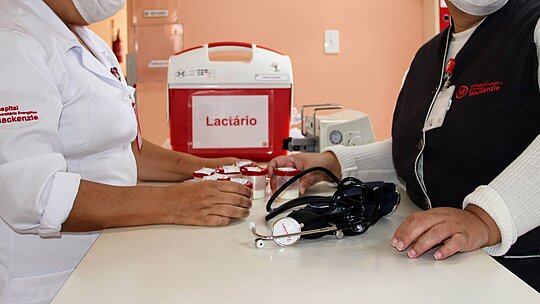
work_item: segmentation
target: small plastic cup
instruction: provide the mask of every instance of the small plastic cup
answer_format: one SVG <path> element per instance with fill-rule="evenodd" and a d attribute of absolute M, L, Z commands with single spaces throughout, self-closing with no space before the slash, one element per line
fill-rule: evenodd
<path fill-rule="evenodd" d="M 215 169 L 213 169 L 204 167 L 192 173 L 193 178 L 195 181 L 199 181 L 203 179 L 204 177 L 209 176 L 215 173 Z"/>
<path fill-rule="evenodd" d="M 276 180 L 277 187 L 280 188 L 293 177 L 300 173 L 301 173 L 300 169 L 289 167 L 282 167 L 275 170 Z M 278 199 L 285 200 L 290 200 L 299 197 L 299 179 L 292 184 L 287 187 L 278 197 Z"/>
<path fill-rule="evenodd" d="M 242 176 L 253 184 L 253 194 L 252 199 L 260 199 L 266 197 L 266 190 L 267 184 L 266 179 L 268 171 L 266 168 L 254 167 L 244 167 L 242 170 Z"/>
<path fill-rule="evenodd" d="M 231 178 L 240 178 L 241 176 L 241 171 L 239 167 L 235 166 L 224 166 L 216 169 L 216 171 L 217 173 L 229 176 Z"/>
<path fill-rule="evenodd" d="M 215 174 L 203 177 L 203 180 L 218 181 L 230 181 L 231 179 L 229 176 L 222 174 L 217 173 Z"/>

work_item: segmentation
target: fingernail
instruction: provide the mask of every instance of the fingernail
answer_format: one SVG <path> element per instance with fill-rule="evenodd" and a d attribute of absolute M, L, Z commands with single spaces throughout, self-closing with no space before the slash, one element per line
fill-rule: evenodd
<path fill-rule="evenodd" d="M 434 253 L 434 258 L 438 260 L 442 258 L 443 256 L 441 252 L 438 251 Z"/>
<path fill-rule="evenodd" d="M 416 256 L 416 251 L 414 249 L 410 249 L 407 253 L 407 255 L 411 258 L 415 258 Z"/>
<path fill-rule="evenodd" d="M 397 249 L 401 251 L 405 249 L 405 246 L 403 242 L 401 241 L 399 241 L 399 242 L 396 246 Z"/>
<path fill-rule="evenodd" d="M 399 241 L 395 238 L 393 238 L 392 241 L 391 245 L 394 247 L 396 247 L 396 246 L 398 242 Z"/>

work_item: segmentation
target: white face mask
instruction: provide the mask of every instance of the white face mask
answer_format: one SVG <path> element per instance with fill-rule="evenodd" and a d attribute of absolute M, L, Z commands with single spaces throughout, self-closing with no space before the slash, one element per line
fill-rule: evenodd
<path fill-rule="evenodd" d="M 495 12 L 501 8 L 506 4 L 508 0 L 450 0 L 456 7 L 462 11 L 471 15 L 478 16 L 486 16 L 491 14 Z"/>
<path fill-rule="evenodd" d="M 90 24 L 104 20 L 116 14 L 124 5 L 126 0 L 73 0 L 73 2 L 78 11 L 85 21 Z"/>

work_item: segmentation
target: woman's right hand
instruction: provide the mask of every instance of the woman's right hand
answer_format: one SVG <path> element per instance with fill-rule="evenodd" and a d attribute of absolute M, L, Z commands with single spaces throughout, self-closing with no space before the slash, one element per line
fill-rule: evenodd
<path fill-rule="evenodd" d="M 302 170 L 308 169 L 314 167 L 324 167 L 330 170 L 339 178 L 341 178 L 341 168 L 339 162 L 333 152 L 326 152 L 322 153 L 303 153 L 286 156 L 282 156 L 274 158 L 268 164 L 268 175 L 270 178 L 272 192 L 277 189 L 275 174 L 275 169 L 281 167 L 293 167 Z M 300 181 L 300 193 L 303 194 L 308 187 L 320 181 L 330 181 L 330 178 L 325 174 L 321 172 L 313 172 L 302 177 Z"/>
<path fill-rule="evenodd" d="M 250 198 L 252 194 L 251 190 L 243 185 L 234 182 L 220 181 L 203 181 L 199 182 L 194 182 L 182 183 L 165 189 L 166 214 L 168 223 L 188 225 L 207 226 L 224 226 L 229 224 L 232 220 L 237 219 L 246 218 L 250 213 L 250 209 L 252 205 Z"/>

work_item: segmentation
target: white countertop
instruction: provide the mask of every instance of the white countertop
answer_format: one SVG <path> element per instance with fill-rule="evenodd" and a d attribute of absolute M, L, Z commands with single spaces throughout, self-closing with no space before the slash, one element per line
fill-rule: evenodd
<path fill-rule="evenodd" d="M 262 250 L 255 247 L 254 238 L 248 228 L 248 223 L 255 220 L 259 231 L 269 232 L 263 221 L 265 200 L 254 201 L 251 217 L 222 228 L 211 228 L 180 226 L 154 226 L 106 230 L 99 238 L 52 303 L 191 303 L 405 303 L 540 303 L 540 294 L 519 279 L 481 251 L 457 255 L 445 261 L 436 261 L 432 256 L 434 250 L 414 261 L 390 246 L 391 235 L 406 216 L 416 209 L 407 197 L 403 197 L 399 209 L 388 218 L 384 218 L 364 234 L 339 240 L 329 235 L 317 240 L 303 240 L 290 247 L 282 248 L 270 241 Z"/>

